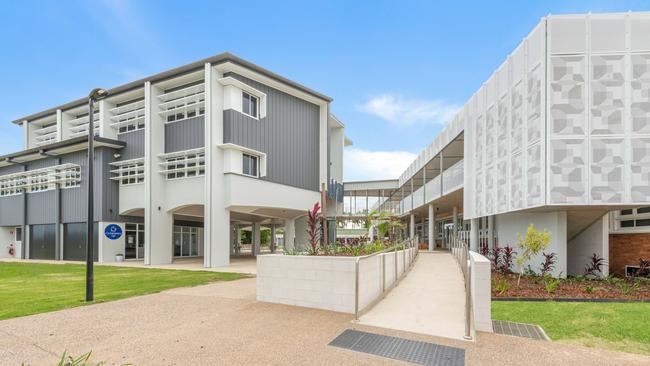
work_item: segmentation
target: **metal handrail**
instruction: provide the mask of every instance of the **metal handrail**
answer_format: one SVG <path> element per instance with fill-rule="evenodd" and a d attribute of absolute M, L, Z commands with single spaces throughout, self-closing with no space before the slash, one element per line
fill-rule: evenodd
<path fill-rule="evenodd" d="M 471 293 L 471 270 L 468 244 L 467 243 L 467 235 L 461 231 L 451 236 L 451 252 L 458 264 L 463 275 L 465 286 L 465 331 L 464 338 L 468 340 L 472 340 L 471 331 L 471 300 L 472 302 Z"/>
<path fill-rule="evenodd" d="M 406 275 L 407 271 L 406 263 L 407 253 L 409 258 L 408 260 L 410 268 L 418 254 L 418 250 L 413 251 L 409 249 L 417 248 L 417 235 L 415 238 L 411 238 L 384 250 L 373 253 L 363 256 L 356 257 L 355 262 L 355 320 L 358 320 L 361 309 L 359 309 L 359 279 L 360 273 L 359 269 L 361 261 L 381 254 L 385 254 L 391 252 L 395 252 L 394 263 L 394 282 L 390 288 L 386 289 L 385 282 L 386 277 L 385 256 L 381 256 L 381 294 L 384 294 L 389 291 Z M 401 276 L 398 279 L 397 272 L 397 253 L 400 246 L 404 251 L 403 260 L 404 270 Z M 383 297 L 379 296 L 373 302 L 366 307 L 366 308 L 371 306 Z"/>

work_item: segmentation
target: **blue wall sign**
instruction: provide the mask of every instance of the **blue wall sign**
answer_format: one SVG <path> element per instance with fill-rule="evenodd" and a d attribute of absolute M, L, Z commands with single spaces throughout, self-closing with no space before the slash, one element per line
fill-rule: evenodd
<path fill-rule="evenodd" d="M 122 228 L 118 225 L 114 224 L 110 224 L 105 227 L 104 234 L 107 238 L 111 240 L 115 240 L 119 239 L 122 235 Z"/>

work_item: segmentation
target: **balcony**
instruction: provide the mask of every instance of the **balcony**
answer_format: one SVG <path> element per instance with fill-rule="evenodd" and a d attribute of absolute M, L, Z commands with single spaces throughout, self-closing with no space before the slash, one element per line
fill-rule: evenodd
<path fill-rule="evenodd" d="M 418 189 L 412 194 L 405 197 L 400 203 L 400 212 L 403 214 L 436 200 L 443 196 L 451 193 L 463 187 L 464 179 L 464 161 L 461 160 L 442 172 L 442 175 L 438 175 L 432 179 L 423 186 Z M 442 195 L 441 192 L 441 178 L 442 180 Z"/>

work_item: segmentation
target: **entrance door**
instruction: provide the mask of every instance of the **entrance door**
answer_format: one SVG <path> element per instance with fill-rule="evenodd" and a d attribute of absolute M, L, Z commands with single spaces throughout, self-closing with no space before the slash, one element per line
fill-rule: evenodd
<path fill-rule="evenodd" d="M 173 253 L 175 257 L 186 257 L 199 256 L 199 246 L 201 245 L 200 241 L 199 232 L 200 228 L 196 227 L 180 226 L 175 225 L 173 229 L 173 242 L 174 246 Z"/>
<path fill-rule="evenodd" d="M 135 224 L 127 223 L 125 226 L 125 259 L 144 259 L 144 246 L 145 242 L 144 231 L 144 224 Z"/>
<path fill-rule="evenodd" d="M 16 227 L 14 230 L 14 257 L 17 258 L 21 258 L 22 245 L 23 229 L 22 227 Z"/>

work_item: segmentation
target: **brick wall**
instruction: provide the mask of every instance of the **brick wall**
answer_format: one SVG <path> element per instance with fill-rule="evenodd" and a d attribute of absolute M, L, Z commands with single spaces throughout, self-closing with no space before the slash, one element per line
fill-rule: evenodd
<path fill-rule="evenodd" d="M 609 266 L 610 274 L 615 274 L 623 277 L 625 273 L 625 265 L 638 265 L 639 258 L 650 259 L 650 233 L 639 233 L 635 234 L 609 234 Z"/>

